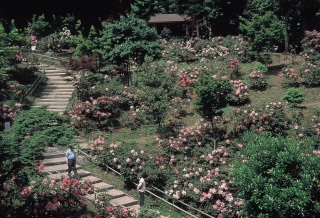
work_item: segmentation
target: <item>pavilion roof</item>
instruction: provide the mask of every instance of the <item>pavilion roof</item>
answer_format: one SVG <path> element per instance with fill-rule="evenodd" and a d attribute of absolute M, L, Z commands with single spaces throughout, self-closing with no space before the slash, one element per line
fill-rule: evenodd
<path fill-rule="evenodd" d="M 172 14 L 156 14 L 156 15 L 151 17 L 148 22 L 149 24 L 164 23 L 172 23 L 189 22 L 193 20 L 190 16 L 186 15 Z"/>

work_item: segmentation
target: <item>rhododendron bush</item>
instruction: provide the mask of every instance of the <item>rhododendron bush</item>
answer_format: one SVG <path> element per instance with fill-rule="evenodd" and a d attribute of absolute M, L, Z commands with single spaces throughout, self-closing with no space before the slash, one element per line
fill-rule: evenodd
<path fill-rule="evenodd" d="M 75 102 L 73 106 L 67 113 L 71 120 L 72 125 L 80 127 L 92 124 L 98 125 L 100 127 L 116 126 L 120 124 L 118 120 L 123 110 L 124 111 L 128 111 L 132 105 L 135 105 L 136 91 L 131 87 L 124 86 L 115 79 L 109 77 L 88 72 L 82 76 L 77 87 L 77 91 L 78 101 Z"/>
<path fill-rule="evenodd" d="M 282 102 L 272 102 L 259 108 L 250 107 L 244 108 L 233 108 L 235 123 L 234 130 L 236 134 L 241 134 L 246 131 L 251 130 L 260 132 L 265 131 L 270 131 L 275 134 L 283 134 L 288 127 L 289 121 L 287 116 L 284 111 L 284 106 Z"/>
<path fill-rule="evenodd" d="M 315 62 L 313 61 L 319 60 L 320 54 L 320 33 L 315 30 L 311 31 L 306 31 L 305 33 L 305 37 L 302 41 L 302 46 L 303 50 L 302 52 L 302 56 L 308 61 Z"/>

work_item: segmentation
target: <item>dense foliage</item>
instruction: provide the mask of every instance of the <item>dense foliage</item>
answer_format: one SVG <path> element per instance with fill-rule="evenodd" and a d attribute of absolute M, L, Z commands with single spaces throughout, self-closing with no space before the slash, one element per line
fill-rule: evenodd
<path fill-rule="evenodd" d="M 319 164 L 319 159 L 316 155 L 312 155 L 310 149 L 308 142 L 300 142 L 296 143 L 291 140 L 280 137 L 273 137 L 270 135 L 259 135 L 251 133 L 245 135 L 243 139 L 245 145 L 239 156 L 239 160 L 234 163 L 232 176 L 234 185 L 239 189 L 239 194 L 245 200 L 243 205 L 244 213 L 251 217 L 267 217 L 271 216 L 280 217 L 315 217 L 319 216 L 319 191 L 318 182 L 319 174 L 317 167 Z"/>

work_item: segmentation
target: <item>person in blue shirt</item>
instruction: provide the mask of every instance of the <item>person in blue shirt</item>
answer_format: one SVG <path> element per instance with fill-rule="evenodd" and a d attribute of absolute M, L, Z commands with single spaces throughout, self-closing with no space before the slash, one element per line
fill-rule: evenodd
<path fill-rule="evenodd" d="M 65 158 L 66 156 L 66 161 L 68 165 L 68 170 L 69 178 L 72 170 L 73 170 L 74 174 L 74 176 L 78 178 L 78 176 L 76 166 L 76 154 L 72 145 L 70 145 L 68 151 L 66 153 Z"/>

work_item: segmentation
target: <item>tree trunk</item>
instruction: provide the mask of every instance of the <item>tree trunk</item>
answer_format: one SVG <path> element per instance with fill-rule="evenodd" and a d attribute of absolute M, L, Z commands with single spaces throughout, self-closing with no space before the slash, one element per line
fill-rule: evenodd
<path fill-rule="evenodd" d="M 289 22 L 289 12 L 286 12 L 285 21 L 285 52 L 288 53 L 289 51 L 289 32 L 288 28 Z"/>

